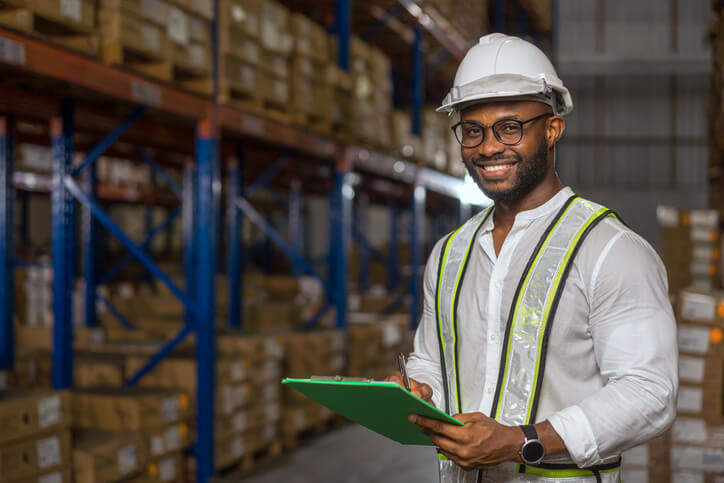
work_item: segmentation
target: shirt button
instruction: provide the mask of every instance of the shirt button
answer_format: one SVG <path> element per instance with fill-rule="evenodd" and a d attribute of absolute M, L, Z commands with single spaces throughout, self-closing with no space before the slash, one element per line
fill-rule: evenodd
<path fill-rule="evenodd" d="M 495 285 L 497 288 L 501 288 L 503 285 L 503 281 L 497 281 L 495 284 Z"/>
<path fill-rule="evenodd" d="M 488 387 L 487 391 L 489 395 L 492 395 L 493 391 L 493 388 L 492 387 Z"/>
<path fill-rule="evenodd" d="M 495 334 L 491 334 L 490 336 L 490 340 L 493 341 L 497 340 L 496 339 L 496 338 Z"/>

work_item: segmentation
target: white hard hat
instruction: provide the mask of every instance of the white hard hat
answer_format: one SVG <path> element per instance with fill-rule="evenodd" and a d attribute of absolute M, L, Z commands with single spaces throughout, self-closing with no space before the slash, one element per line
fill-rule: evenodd
<path fill-rule="evenodd" d="M 496 33 L 481 37 L 478 43 L 469 49 L 457 70 L 453 86 L 437 111 L 451 113 L 462 109 L 477 102 L 515 98 L 523 98 L 541 101 L 551 106 L 556 114 L 563 115 L 573 110 L 573 103 L 570 93 L 564 85 L 547 56 L 535 45 L 517 37 Z"/>

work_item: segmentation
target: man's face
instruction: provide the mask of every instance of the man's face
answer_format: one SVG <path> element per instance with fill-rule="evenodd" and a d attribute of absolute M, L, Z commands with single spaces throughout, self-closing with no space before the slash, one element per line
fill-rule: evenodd
<path fill-rule="evenodd" d="M 550 108 L 542 103 L 531 101 L 499 102 L 478 104 L 462 111 L 460 121 L 474 121 L 486 127 L 482 144 L 473 148 L 461 148 L 462 158 L 470 175 L 487 197 L 494 201 L 513 201 L 521 199 L 542 183 L 552 168 L 548 161 L 548 144 L 546 138 L 546 127 L 549 118 L 545 117 L 525 124 L 523 128 L 523 137 L 517 144 L 510 146 L 501 143 L 495 136 L 489 126 L 502 119 L 512 119 L 524 121 L 549 112 Z"/>

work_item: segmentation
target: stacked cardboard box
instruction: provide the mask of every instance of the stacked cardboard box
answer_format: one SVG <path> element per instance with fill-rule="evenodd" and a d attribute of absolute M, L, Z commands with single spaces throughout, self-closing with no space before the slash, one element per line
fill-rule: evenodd
<path fill-rule="evenodd" d="M 330 77 L 328 69 L 328 59 L 327 34 L 322 26 L 299 14 L 294 13 L 291 17 L 291 29 L 294 40 L 292 66 L 291 98 L 297 122 L 301 125 L 310 127 L 327 132 L 331 130 L 333 86 L 334 79 Z"/>
<path fill-rule="evenodd" d="M 0 392 L 0 473 L 0 482 L 49 481 L 71 483 L 71 442 L 70 425 L 71 417 L 70 394 L 66 392 L 20 392 L 10 393 Z"/>
<path fill-rule="evenodd" d="M 670 435 L 667 433 L 644 444 L 627 451 L 622 454 L 622 481 L 638 483 L 666 483 L 670 481 L 669 459 L 670 445 Z"/>
<path fill-rule="evenodd" d="M 397 355 L 401 353 L 408 355 L 412 349 L 412 333 L 409 329 L 409 317 L 404 315 L 381 317 L 373 313 L 348 313 L 348 358 L 347 375 L 354 377 L 361 377 L 379 380 L 383 379 L 393 371 L 397 369 Z"/>
<path fill-rule="evenodd" d="M 449 138 L 448 134 L 450 122 L 447 116 L 443 113 L 436 112 L 434 106 L 426 106 L 423 113 L 422 152 L 423 159 L 426 166 L 442 172 L 446 171 L 448 164 L 448 146 Z"/>
<path fill-rule="evenodd" d="M 712 50 L 712 57 L 711 82 L 712 88 L 709 92 L 710 99 L 708 112 L 709 116 L 709 130 L 712 134 L 709 138 L 709 161 L 708 172 L 709 186 L 708 191 L 709 207 L 724 212 L 724 137 L 717 134 L 724 132 L 724 5 L 717 2 L 710 2 L 711 8 L 711 18 L 709 24 L 709 40 Z"/>
<path fill-rule="evenodd" d="M 273 0 L 261 0 L 260 18 L 261 22 L 260 37 L 260 59 L 258 77 L 262 101 L 265 107 L 269 107 L 280 111 L 288 111 L 291 100 L 289 86 L 291 76 L 289 60 L 292 54 L 294 42 L 291 33 L 291 14 L 287 8 Z"/>
<path fill-rule="evenodd" d="M 260 34 L 261 10 L 260 0 L 224 0 L 220 3 L 218 28 L 219 34 L 219 72 L 220 76 L 219 87 L 220 102 L 229 103 L 242 103 L 244 107 L 253 106 L 258 107 L 257 101 L 260 97 L 261 88 L 259 75 L 260 51 L 259 38 Z"/>
<path fill-rule="evenodd" d="M 353 95 L 353 84 L 351 74 L 338 66 L 336 36 L 330 35 L 328 39 L 329 52 L 327 73 L 328 81 L 333 85 L 332 120 L 332 128 L 334 133 L 340 138 L 346 141 L 353 141 L 356 130 L 356 126 L 353 121 L 354 100 Z"/>
<path fill-rule="evenodd" d="M 671 433 L 670 467 L 673 481 L 691 481 L 686 478 L 702 481 L 713 481 L 714 476 L 724 472 L 724 292 L 697 290 L 683 290 L 678 297 L 677 317 L 679 324 L 679 374 L 680 382 L 677 406 L 677 417 Z"/>
<path fill-rule="evenodd" d="M 391 115 L 391 139 L 392 147 L 395 153 L 403 157 L 417 162 L 422 156 L 422 142 L 420 137 L 412 135 L 412 129 L 411 116 L 409 112 L 398 110 L 394 110 Z"/>
<path fill-rule="evenodd" d="M 660 206 L 657 209 L 657 217 L 662 230 L 663 250 L 663 260 L 667 270 L 669 281 L 670 293 L 676 293 L 680 290 L 689 286 L 706 289 L 717 288 L 721 286 L 721 269 L 719 219 L 718 211 L 712 210 L 701 210 L 683 211 L 672 207 Z"/>
<path fill-rule="evenodd" d="M 151 464 L 156 468 L 169 457 L 180 458 L 182 452 L 192 441 L 188 421 L 191 416 L 189 398 L 183 391 L 139 388 L 97 389 L 78 390 L 73 395 L 73 420 L 74 436 L 73 463 L 76 481 L 80 483 L 92 483 L 106 481 L 114 481 L 147 473 Z M 163 476 L 168 477 L 170 472 L 167 468 Z"/>
<path fill-rule="evenodd" d="M 284 345 L 284 357 L 283 376 L 293 378 L 307 378 L 313 376 L 332 376 L 341 374 L 344 370 L 346 345 L 344 333 L 336 330 L 324 330 L 320 331 L 296 332 L 285 333 L 278 336 Z M 286 441 L 295 440 L 298 434 L 327 421 L 332 416 L 331 412 L 322 406 L 289 388 L 285 388 L 283 402 L 282 427 L 282 435 Z"/>
<path fill-rule="evenodd" d="M 211 69 L 211 48 L 210 21 L 212 17 L 212 2 L 208 0 L 189 2 L 182 0 L 177 0 L 173 3 L 169 3 L 166 33 L 170 43 L 170 57 L 173 67 L 173 80 L 181 82 L 185 87 L 210 95 L 213 87 L 210 79 Z"/>

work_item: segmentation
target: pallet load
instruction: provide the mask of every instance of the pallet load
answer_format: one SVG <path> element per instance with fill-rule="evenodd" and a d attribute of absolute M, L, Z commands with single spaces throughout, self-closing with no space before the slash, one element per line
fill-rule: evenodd
<path fill-rule="evenodd" d="M 209 95 L 213 94 L 213 82 L 211 78 L 212 63 L 211 42 L 211 30 L 210 23 L 213 16 L 213 2 L 209 0 L 198 0 L 190 2 L 183 0 L 175 0 L 169 7 L 169 15 L 167 23 L 167 35 L 171 44 L 172 80 L 193 91 Z"/>
<path fill-rule="evenodd" d="M 714 210 L 699 210 L 683 211 L 676 208 L 660 205 L 657 209 L 657 217 L 662 230 L 663 252 L 663 261 L 666 267 L 669 280 L 670 293 L 676 294 L 682 289 L 690 286 L 707 290 L 721 287 L 721 251 L 719 225 L 719 213 Z"/>
<path fill-rule="evenodd" d="M 290 113 L 291 99 L 289 86 L 291 78 L 290 60 L 294 45 L 291 33 L 291 15 L 288 9 L 274 0 L 261 0 L 260 18 L 261 22 L 260 35 L 260 60 L 258 74 L 262 105 L 266 114 L 282 121 L 289 121 Z"/>
<path fill-rule="evenodd" d="M 294 45 L 292 63 L 291 99 L 297 124 L 314 129 L 325 134 L 331 132 L 331 124 L 333 113 L 333 100 L 334 78 L 330 78 L 328 59 L 327 35 L 323 27 L 300 14 L 294 13 L 291 17 L 291 29 L 294 40 Z"/>
<path fill-rule="evenodd" d="M 420 137 L 412 134 L 412 129 L 411 116 L 409 112 L 398 110 L 394 110 L 391 114 L 391 141 L 394 154 L 406 159 L 417 161 L 422 158 L 422 142 Z"/>
<path fill-rule="evenodd" d="M 4 0 L 0 6 L 0 25 L 5 26 L 31 34 L 52 43 L 93 56 L 98 55 L 98 41 L 96 36 L 95 13 L 95 2 L 91 0 Z"/>
<path fill-rule="evenodd" d="M 344 371 L 346 346 L 344 333 L 336 330 L 321 330 L 319 331 L 295 332 L 285 333 L 278 336 L 284 345 L 284 377 L 295 378 L 307 378 L 313 376 L 329 376 L 340 375 Z M 322 430 L 333 415 L 331 411 L 288 387 L 284 387 L 282 418 L 282 436 L 286 447 L 294 447 L 303 433 Z"/>
<path fill-rule="evenodd" d="M 219 10 L 219 99 L 221 103 L 233 105 L 246 110 L 259 111 L 261 107 L 259 63 L 260 63 L 260 46 L 259 42 L 261 17 L 261 0 L 221 0 Z"/>
<path fill-rule="evenodd" d="M 356 128 L 352 120 L 353 119 L 352 112 L 354 108 L 352 77 L 350 73 L 340 68 L 338 64 L 337 47 L 337 39 L 336 35 L 327 35 L 328 53 L 328 61 L 327 74 L 328 82 L 333 86 L 332 93 L 333 96 L 331 126 L 333 132 L 337 138 L 349 142 L 353 141 Z"/>
<path fill-rule="evenodd" d="M 352 377 L 360 377 L 378 380 L 382 380 L 393 371 L 397 369 L 396 356 L 402 352 L 406 357 L 412 350 L 412 332 L 408 330 L 409 322 L 409 315 L 381 317 L 373 313 L 348 313 L 348 362 L 346 374 Z"/>
<path fill-rule="evenodd" d="M 75 477 L 78 483 L 92 483 L 118 480 L 147 474 L 151 465 L 157 468 L 161 461 L 166 461 L 168 457 L 179 458 L 192 441 L 188 422 L 191 416 L 189 399 L 185 392 L 174 390 L 136 388 L 99 388 L 75 391 L 73 395 L 73 418 L 74 438 L 73 461 Z M 177 476 L 163 481 L 175 481 Z M 164 476 L 169 477 L 169 470 L 165 470 Z"/>
<path fill-rule="evenodd" d="M 5 483 L 25 481 L 49 481 L 65 483 L 71 483 L 71 436 L 70 432 L 71 410 L 70 393 L 42 391 L 40 392 L 16 392 L 12 393 L 0 392 L 0 427 L 4 428 L 0 434 L 0 482 Z"/>
<path fill-rule="evenodd" d="M 436 112 L 434 107 L 430 106 L 426 106 L 423 112 L 422 143 L 422 155 L 424 163 L 427 167 L 443 172 L 448 168 L 448 145 L 449 139 L 448 135 L 450 122 L 448 117 L 441 113 Z"/>

